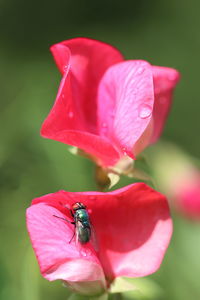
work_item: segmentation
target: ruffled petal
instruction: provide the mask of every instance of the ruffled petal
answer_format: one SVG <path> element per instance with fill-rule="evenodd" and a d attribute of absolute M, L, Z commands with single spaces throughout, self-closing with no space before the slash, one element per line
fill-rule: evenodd
<path fill-rule="evenodd" d="M 145 276 L 154 272 L 159 268 L 170 240 L 172 232 L 172 222 L 169 213 L 167 201 L 164 196 L 142 183 L 129 186 L 117 191 L 100 196 L 94 205 L 91 216 L 95 230 L 99 246 L 99 257 L 107 277 L 114 278 L 119 276 L 136 277 Z"/>
<path fill-rule="evenodd" d="M 98 93 L 98 111 L 99 133 L 102 136 L 108 137 L 120 150 L 122 154 L 127 154 L 132 157 L 134 157 L 133 152 L 135 144 L 143 134 L 151 121 L 154 101 L 153 79 L 151 65 L 144 61 L 127 61 L 115 65 L 109 68 L 101 80 Z M 142 144 L 145 144 L 144 139 Z"/>
<path fill-rule="evenodd" d="M 70 66 L 72 90 L 72 97 L 77 98 L 73 100 L 78 101 L 78 106 L 81 110 L 86 121 L 88 130 L 92 132 L 96 132 L 96 108 L 97 104 L 96 102 L 97 88 L 100 80 L 105 72 L 110 66 L 123 60 L 122 54 L 115 48 L 105 43 L 96 40 L 85 38 L 76 38 L 56 44 L 51 47 L 51 51 L 58 66 L 63 75 L 68 65 L 68 51 L 70 54 Z"/>
<path fill-rule="evenodd" d="M 173 91 L 180 78 L 180 76 L 179 72 L 174 69 L 165 67 L 153 66 L 152 67 L 153 76 L 154 80 L 155 102 L 153 111 L 154 129 L 153 134 L 151 140 L 151 142 L 155 142 L 159 137 L 162 131 L 167 117 L 171 106 L 172 100 Z"/>
<path fill-rule="evenodd" d="M 84 120 L 81 109 L 78 104 L 78 102 L 74 101 L 73 94 L 71 90 L 70 77 L 70 69 L 66 70 L 66 71 L 61 82 L 57 97 L 54 105 L 46 120 L 44 122 L 41 129 L 41 134 L 43 137 L 53 139 L 70 145 L 75 146 L 81 149 L 95 157 L 98 163 L 106 166 L 109 165 L 114 165 L 118 161 L 119 157 L 119 153 L 114 147 L 108 139 L 99 136 L 94 134 L 87 131 L 87 126 Z"/>

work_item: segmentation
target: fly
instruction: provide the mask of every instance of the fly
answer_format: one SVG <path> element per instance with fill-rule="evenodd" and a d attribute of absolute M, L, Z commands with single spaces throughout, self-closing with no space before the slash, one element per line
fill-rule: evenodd
<path fill-rule="evenodd" d="M 83 203 L 79 202 L 76 203 L 72 205 L 72 209 L 69 209 L 74 221 L 72 222 L 64 218 L 53 215 L 53 216 L 66 221 L 74 225 L 75 226 L 75 230 L 73 235 L 69 242 L 70 244 L 76 233 L 77 240 L 82 244 L 85 244 L 90 241 L 91 235 L 91 226 L 89 216 L 86 207 Z"/>

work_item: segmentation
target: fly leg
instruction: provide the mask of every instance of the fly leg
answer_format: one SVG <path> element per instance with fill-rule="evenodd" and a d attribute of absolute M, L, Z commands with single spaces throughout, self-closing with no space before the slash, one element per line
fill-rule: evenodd
<path fill-rule="evenodd" d="M 73 234 L 69 242 L 69 245 L 73 239 L 75 235 L 75 229 L 73 233 Z M 71 216 L 73 217 L 74 220 L 74 214 L 72 210 L 70 209 Z M 76 228 L 76 224 L 74 221 L 73 223 Z"/>
<path fill-rule="evenodd" d="M 75 235 L 75 229 L 74 232 L 69 242 L 69 245 L 73 239 Z"/>
<path fill-rule="evenodd" d="M 68 222 L 69 223 L 74 225 L 75 227 L 75 222 L 72 222 L 62 217 L 61 217 L 54 215 L 53 216 L 55 217 Z M 74 232 L 71 239 L 70 238 L 69 245 L 73 239 L 75 235 L 75 229 Z M 70 211 L 71 211 L 71 210 L 70 209 Z"/>
<path fill-rule="evenodd" d="M 68 207 L 66 207 L 68 206 L 62 203 L 60 201 L 59 204 L 70 211 L 72 217 L 74 218 L 74 214 L 72 210 Z"/>
<path fill-rule="evenodd" d="M 73 224 L 74 226 L 75 224 L 75 222 L 72 222 L 64 218 L 54 215 L 53 216 L 55 217 L 63 220 L 68 222 L 69 223 Z"/>

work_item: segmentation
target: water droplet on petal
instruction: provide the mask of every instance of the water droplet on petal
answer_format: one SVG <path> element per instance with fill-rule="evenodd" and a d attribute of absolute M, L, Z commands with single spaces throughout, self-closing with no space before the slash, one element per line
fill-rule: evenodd
<path fill-rule="evenodd" d="M 63 93 L 61 97 L 64 99 L 65 96 L 64 95 Z"/>
<path fill-rule="evenodd" d="M 144 72 L 144 68 L 143 67 L 139 67 L 137 73 L 138 74 L 140 75 L 141 74 Z"/>
<path fill-rule="evenodd" d="M 151 117 L 152 111 L 152 110 L 151 106 L 147 105 L 143 105 L 143 107 L 142 105 L 139 111 L 139 117 L 143 119 L 148 118 L 150 115 Z"/>
<path fill-rule="evenodd" d="M 68 65 L 66 65 L 63 67 L 63 71 L 66 72 L 68 69 Z"/>
<path fill-rule="evenodd" d="M 95 200 L 97 198 L 94 196 L 89 196 L 90 201 L 91 200 Z"/>
<path fill-rule="evenodd" d="M 104 121 L 102 124 L 102 132 L 106 133 L 107 131 L 107 127 L 108 127 L 106 123 Z"/>
<path fill-rule="evenodd" d="M 79 249 L 80 255 L 81 255 L 85 257 L 91 255 L 91 250 L 85 245 L 83 245 L 79 243 Z"/>
<path fill-rule="evenodd" d="M 74 114 L 71 110 L 68 114 L 69 119 L 70 118 L 73 118 Z"/>
<path fill-rule="evenodd" d="M 81 249 L 80 254 L 85 257 L 87 256 L 87 252 L 83 249 Z"/>
<path fill-rule="evenodd" d="M 123 154 L 126 155 L 127 155 L 127 150 L 124 146 L 122 149 Z"/>

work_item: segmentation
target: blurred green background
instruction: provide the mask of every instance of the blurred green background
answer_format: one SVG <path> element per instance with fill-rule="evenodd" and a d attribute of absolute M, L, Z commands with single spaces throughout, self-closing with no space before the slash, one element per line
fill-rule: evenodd
<path fill-rule="evenodd" d="M 118 1 L 70 0 L 50 1 L 0 0 L 0 34 L 1 38 L 0 57 L 1 97 L 0 124 L 1 137 L 0 154 L 0 223 L 0 300 L 18 300 L 67 299 L 66 289 L 62 287 L 60 282 L 51 283 L 42 278 L 27 235 L 25 224 L 25 210 L 30 204 L 32 198 L 61 189 L 79 191 L 95 189 L 92 178 L 93 166 L 89 161 L 70 155 L 66 145 L 50 140 L 42 139 L 39 134 L 41 124 L 49 111 L 54 101 L 61 78 L 49 51 L 49 46 L 54 43 L 78 36 L 84 36 L 102 40 L 118 47 L 127 59 L 145 59 L 153 64 L 177 68 L 183 76 L 175 94 L 173 107 L 164 132 L 163 137 L 176 143 L 191 154 L 200 158 L 199 122 L 200 102 L 199 88 L 200 50 L 200 2 L 183 0 L 153 1 L 143 0 Z M 184 300 L 189 299 L 200 299 L 200 224 L 187 221 L 178 216 L 174 216 L 174 232 L 173 239 L 161 268 L 153 277 L 160 285 L 164 292 L 160 299 Z"/>

